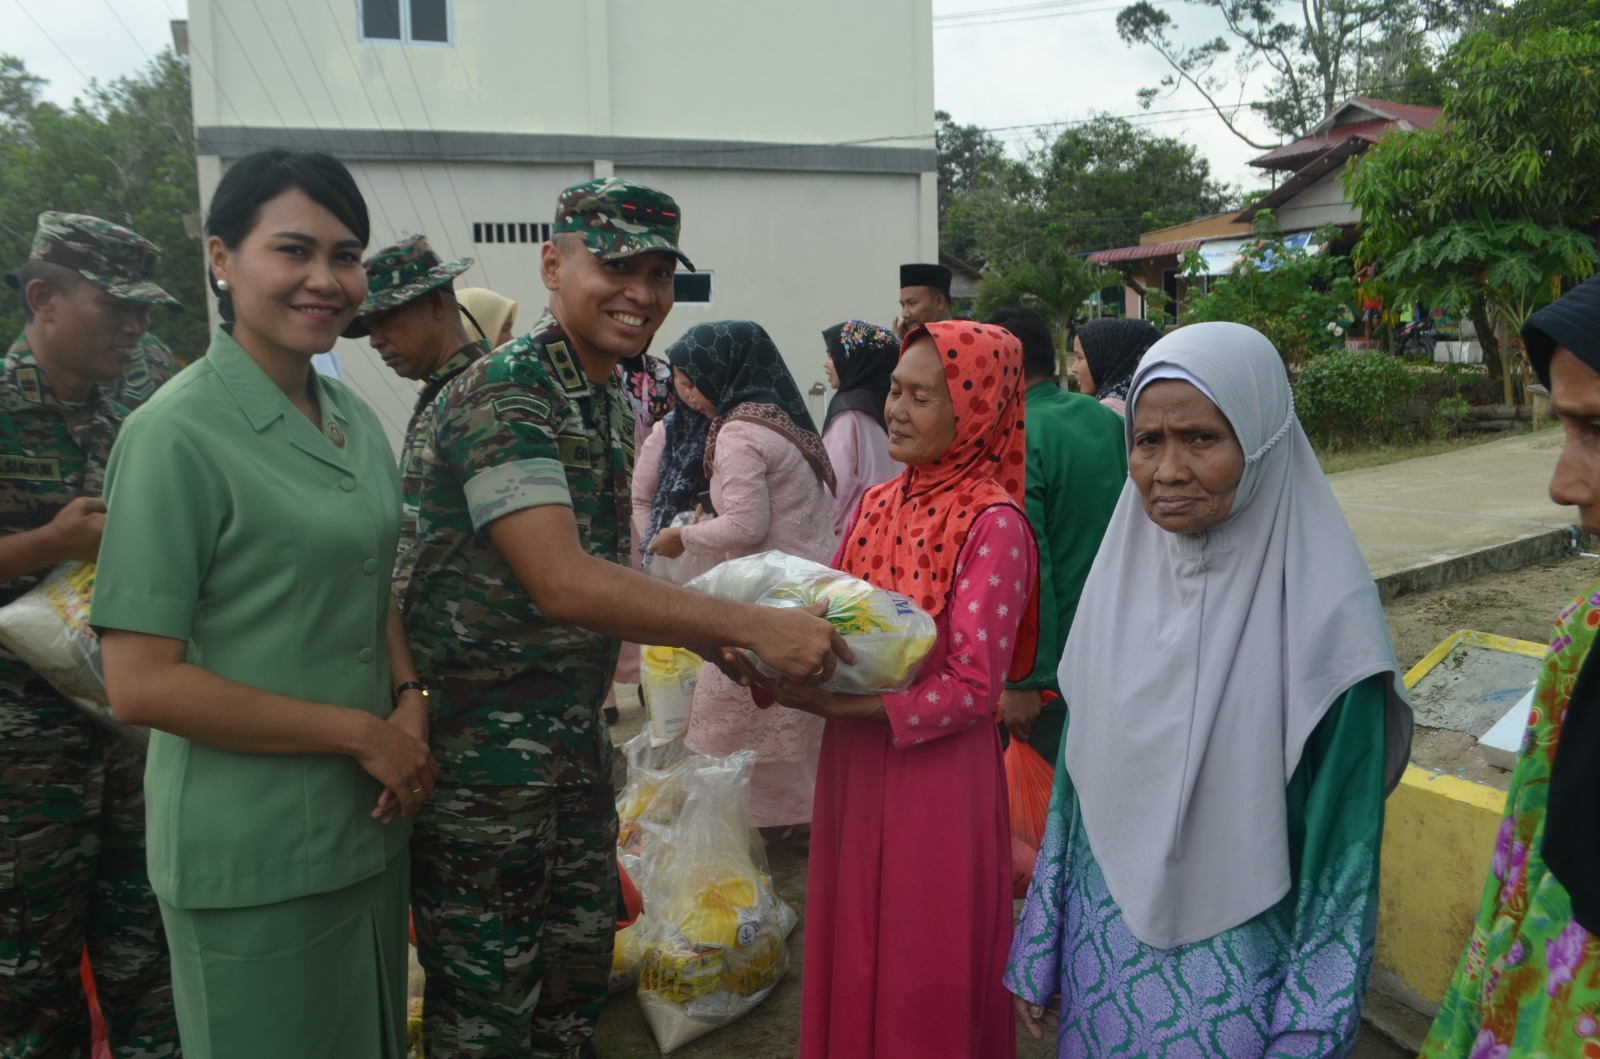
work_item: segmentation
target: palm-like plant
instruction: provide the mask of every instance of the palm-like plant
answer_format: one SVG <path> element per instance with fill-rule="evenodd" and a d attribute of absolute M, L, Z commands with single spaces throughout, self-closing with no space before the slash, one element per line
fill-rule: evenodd
<path fill-rule="evenodd" d="M 1042 258 L 986 270 L 978 285 L 977 312 L 982 317 L 1001 307 L 1025 306 L 1039 313 L 1051 326 L 1058 350 L 1065 354 L 1065 342 L 1074 317 L 1079 314 L 1086 300 L 1097 291 L 1122 284 L 1121 276 L 1113 270 L 1096 268 L 1082 257 L 1061 249 L 1051 249 Z"/>

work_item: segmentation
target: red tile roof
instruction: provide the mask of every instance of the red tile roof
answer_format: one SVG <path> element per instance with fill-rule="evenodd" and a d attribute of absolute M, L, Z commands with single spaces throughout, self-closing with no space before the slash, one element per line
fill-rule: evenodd
<path fill-rule="evenodd" d="M 1174 242 L 1133 246 L 1104 250 L 1088 254 L 1086 258 L 1092 264 L 1109 264 L 1149 260 L 1171 256 L 1179 256 L 1191 249 L 1198 249 L 1205 240 L 1194 239 Z"/>
<path fill-rule="evenodd" d="M 1442 113 L 1439 108 L 1383 100 L 1367 97 L 1357 97 L 1352 101 L 1373 111 L 1392 114 L 1397 118 L 1419 128 L 1430 128 Z"/>
<path fill-rule="evenodd" d="M 1280 170 L 1300 168 L 1308 161 L 1353 138 L 1372 143 L 1393 127 L 1428 128 L 1434 124 L 1441 112 L 1436 108 L 1358 97 L 1348 101 L 1333 111 L 1307 135 L 1252 159 L 1248 164 L 1260 168 Z M 1338 117 L 1356 107 L 1383 115 L 1393 116 L 1339 124 Z"/>

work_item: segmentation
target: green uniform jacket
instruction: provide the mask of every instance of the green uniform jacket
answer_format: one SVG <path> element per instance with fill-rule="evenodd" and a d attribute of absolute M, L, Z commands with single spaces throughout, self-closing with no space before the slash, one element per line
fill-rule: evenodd
<path fill-rule="evenodd" d="M 400 514 L 399 477 L 381 425 L 370 409 L 342 384 L 314 374 L 325 424 L 321 431 L 296 410 L 249 355 L 219 329 L 205 358 L 185 370 L 128 419 L 112 453 L 107 482 L 108 523 L 101 550 L 91 620 L 96 625 L 187 641 L 189 662 L 239 683 L 301 699 L 387 715 L 392 709 L 386 628 Z M 409 821 L 381 825 L 369 817 L 381 786 L 344 755 L 257 755 L 227 752 L 157 730 L 152 736 L 146 778 L 149 866 L 155 893 L 177 908 L 244 907 L 340 889 L 382 871 L 409 838 Z"/>
<path fill-rule="evenodd" d="M 625 566 L 629 565 L 634 422 L 615 375 L 602 384 L 589 382 L 557 321 L 547 312 L 532 332 L 475 361 L 442 389 L 422 444 L 414 570 L 400 601 L 417 667 L 431 686 L 432 747 L 441 767 L 440 786 L 570 786 L 610 780 L 610 741 L 599 711 L 617 658 L 617 641 L 575 625 L 550 621 L 540 612 L 487 534 L 492 521 L 538 505 L 571 507 L 583 549 L 591 555 Z"/>
<path fill-rule="evenodd" d="M 1023 395 L 1026 430 L 1026 513 L 1039 545 L 1039 638 L 1034 668 L 1025 678 L 1007 687 L 1058 691 L 1057 671 L 1083 588 L 1108 523 L 1127 480 L 1127 451 L 1123 418 L 1093 398 L 1060 390 L 1054 382 L 1044 381 L 1031 386 Z"/>

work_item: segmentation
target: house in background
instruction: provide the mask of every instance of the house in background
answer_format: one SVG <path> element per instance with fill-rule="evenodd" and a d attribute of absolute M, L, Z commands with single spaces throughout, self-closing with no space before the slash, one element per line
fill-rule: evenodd
<path fill-rule="evenodd" d="M 1360 211 L 1345 198 L 1343 180 L 1346 165 L 1389 131 L 1432 127 L 1441 113 L 1435 108 L 1357 97 L 1338 106 L 1306 135 L 1255 158 L 1248 164 L 1280 175 L 1282 181 L 1244 210 L 1220 214 L 1142 235 L 1138 246 L 1104 250 L 1086 255 L 1089 262 L 1118 269 L 1125 276 L 1126 315 L 1144 316 L 1148 289 L 1162 289 L 1168 297 L 1167 313 L 1175 313 L 1187 296 L 1189 281 L 1182 273 L 1182 255 L 1196 249 L 1209 263 L 1201 282 L 1229 272 L 1240 251 L 1253 240 L 1252 225 L 1258 213 L 1271 211 L 1291 245 L 1296 242 L 1314 252 L 1348 253 L 1359 236 Z M 1310 234 L 1325 224 L 1333 226 L 1338 234 L 1328 247 L 1311 246 Z"/>
<path fill-rule="evenodd" d="M 373 248 L 422 230 L 442 256 L 476 259 L 457 286 L 487 286 L 519 301 L 519 325 L 531 326 L 546 301 L 536 266 L 561 188 L 596 176 L 619 175 L 666 190 L 684 209 L 683 249 L 702 271 L 680 276 L 676 306 L 653 345 L 658 352 L 697 321 L 754 318 L 773 335 L 804 393 L 823 380 L 821 328 L 851 316 L 886 323 L 896 314 L 900 263 L 937 259 L 931 0 L 820 0 L 788 8 L 720 0 L 684 5 L 632 0 L 481 4 L 431 0 L 190 0 L 188 32 L 203 208 L 228 165 L 269 145 L 328 151 L 349 165 L 369 202 Z M 402 433 L 415 395 L 361 341 L 338 345 L 344 376 L 377 409 L 395 441 Z M 873 41 L 870 63 L 840 41 Z M 820 422 L 821 388 L 812 404 Z"/>

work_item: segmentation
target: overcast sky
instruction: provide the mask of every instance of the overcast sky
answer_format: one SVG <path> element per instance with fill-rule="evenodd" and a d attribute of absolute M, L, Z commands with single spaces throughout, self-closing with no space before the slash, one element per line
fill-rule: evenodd
<path fill-rule="evenodd" d="M 1136 89 L 1158 83 L 1166 67 L 1147 49 L 1128 49 L 1117 36 L 1113 19 L 1123 0 L 934 0 L 935 103 L 960 122 L 994 128 L 1080 120 L 1097 111 L 1130 116 L 1157 131 L 1193 142 L 1211 162 L 1215 174 L 1248 190 L 1262 184 L 1261 176 L 1244 163 L 1257 152 L 1234 138 L 1214 115 L 1203 113 L 1161 114 L 1201 107 L 1199 96 L 1188 89 L 1156 101 L 1148 113 L 1139 111 Z M 6 27 L 0 51 L 20 55 L 30 70 L 48 79 L 47 98 L 65 103 L 81 92 L 88 77 L 108 79 L 134 71 L 170 42 L 169 21 L 186 16 L 186 0 L 0 0 L 0 26 Z M 1174 14 L 1186 40 L 1219 31 L 1203 11 L 1174 0 L 1157 0 Z M 1000 133 L 1014 146 L 1032 134 L 1031 129 Z M 968 12 L 994 12 L 960 19 Z"/>

